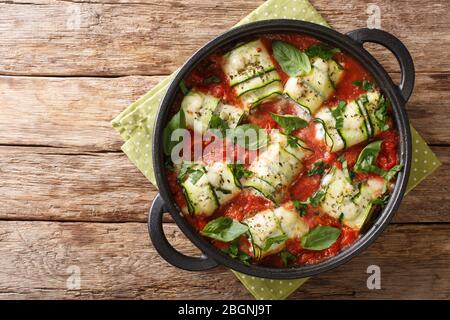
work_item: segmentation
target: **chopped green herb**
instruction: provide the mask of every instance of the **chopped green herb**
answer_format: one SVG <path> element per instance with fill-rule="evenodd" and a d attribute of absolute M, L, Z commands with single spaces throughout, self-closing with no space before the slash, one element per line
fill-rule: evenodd
<path fill-rule="evenodd" d="M 287 143 L 289 147 L 295 148 L 302 147 L 299 141 L 299 138 L 296 137 L 291 135 L 287 135 Z"/>
<path fill-rule="evenodd" d="M 285 73 L 292 77 L 295 77 L 308 74 L 311 70 L 311 64 L 307 55 L 303 52 L 298 49 L 294 46 L 285 42 L 279 41 L 274 41 L 272 44 L 273 53 L 275 58 L 282 69 Z"/>
<path fill-rule="evenodd" d="M 217 84 L 222 82 L 222 80 L 218 77 L 213 75 L 213 76 L 208 77 L 203 80 L 203 84 L 207 85 L 210 84 L 214 83 Z"/>
<path fill-rule="evenodd" d="M 180 89 L 185 96 L 189 91 L 190 91 L 186 85 L 185 81 L 183 80 L 181 80 L 179 84 Z"/>
<path fill-rule="evenodd" d="M 178 181 L 184 181 L 189 173 L 193 170 L 194 164 L 189 162 L 184 162 L 184 160 L 181 164 L 181 166 L 177 176 Z"/>
<path fill-rule="evenodd" d="M 374 85 L 370 82 L 367 80 L 355 80 L 354 82 L 353 80 L 353 85 L 360 87 L 367 91 L 373 91 L 374 89 Z"/>
<path fill-rule="evenodd" d="M 240 250 L 238 257 L 238 259 L 242 262 L 247 265 L 249 265 L 252 259 L 252 257 L 245 253 L 241 251 Z"/>
<path fill-rule="evenodd" d="M 389 127 L 387 123 L 387 103 L 383 95 L 382 94 L 378 102 L 377 109 L 374 114 L 376 119 L 378 120 L 378 125 L 382 131 L 385 131 L 389 129 Z"/>
<path fill-rule="evenodd" d="M 307 176 L 319 175 L 323 175 L 324 171 L 329 168 L 329 165 L 322 161 L 319 161 L 314 163 L 312 169 L 308 170 L 307 172 Z"/>
<path fill-rule="evenodd" d="M 280 253 L 280 257 L 284 265 L 285 266 L 286 266 L 291 262 L 296 260 L 296 256 L 291 253 L 292 252 L 287 251 L 283 251 Z"/>
<path fill-rule="evenodd" d="M 326 194 L 326 191 L 321 189 L 322 190 L 318 190 L 313 196 L 312 195 L 309 199 L 310 204 L 315 207 L 319 205 L 320 203 L 324 198 Z"/>
<path fill-rule="evenodd" d="M 314 44 L 309 47 L 305 52 L 310 58 L 317 57 L 317 56 L 324 60 L 328 60 L 332 58 L 335 54 L 340 52 L 342 51 L 338 48 L 333 48 L 325 44 Z"/>
<path fill-rule="evenodd" d="M 343 128 L 344 118 L 344 116 L 343 116 L 346 105 L 347 105 L 345 101 L 339 101 L 338 106 L 334 109 L 331 112 L 334 118 L 335 118 L 336 124 L 335 126 L 337 130 L 339 130 Z"/>
<path fill-rule="evenodd" d="M 301 244 L 304 249 L 319 251 L 329 248 L 333 244 L 334 244 L 341 234 L 341 230 L 337 228 L 328 226 L 317 226 L 317 227 L 304 236 L 303 236 L 301 240 Z"/>
<path fill-rule="evenodd" d="M 228 166 L 231 170 L 234 176 L 237 180 L 250 177 L 252 175 L 252 171 L 246 169 L 244 165 L 235 163 L 231 164 L 228 164 Z"/>
<path fill-rule="evenodd" d="M 344 213 L 341 212 L 339 218 L 339 222 L 342 223 L 344 218 Z"/>
<path fill-rule="evenodd" d="M 233 241 L 228 248 L 223 249 L 222 251 L 226 253 L 231 257 L 233 258 L 237 258 L 238 256 L 239 251 L 238 244 L 236 241 Z"/>
<path fill-rule="evenodd" d="M 225 135 L 227 129 L 229 129 L 228 123 L 219 116 L 215 114 L 211 117 L 209 124 L 209 128 L 212 129 L 216 129 L 220 131 L 222 135 Z"/>
<path fill-rule="evenodd" d="M 390 195 L 388 195 L 390 194 L 386 195 L 380 198 L 373 200 L 372 203 L 376 205 L 380 205 L 383 206 L 387 204 L 389 200 Z"/>
<path fill-rule="evenodd" d="M 294 206 L 299 213 L 302 218 L 306 213 L 307 207 L 308 202 L 303 202 L 296 200 L 293 201 Z"/>

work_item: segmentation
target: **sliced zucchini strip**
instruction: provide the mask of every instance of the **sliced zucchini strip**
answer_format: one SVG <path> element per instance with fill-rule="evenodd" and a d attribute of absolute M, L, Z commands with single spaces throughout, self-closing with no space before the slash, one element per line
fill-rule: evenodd
<path fill-rule="evenodd" d="M 274 196 L 276 191 L 275 187 L 266 181 L 263 180 L 255 175 L 253 175 L 247 179 L 243 182 L 243 187 L 247 188 L 251 188 L 254 190 L 258 193 L 274 202 L 275 202 L 275 200 Z"/>
<path fill-rule="evenodd" d="M 302 78 L 290 77 L 286 83 L 284 89 L 284 93 L 292 99 L 308 110 L 311 115 L 320 107 L 323 102 L 321 95 L 314 89 L 304 84 Z"/>
<path fill-rule="evenodd" d="M 217 109 L 220 99 L 210 95 L 204 94 L 195 90 L 191 90 L 183 99 L 181 103 L 181 107 L 185 114 L 186 120 L 186 124 L 187 128 L 193 129 L 200 132 L 204 132 L 208 128 L 213 112 Z"/>
<path fill-rule="evenodd" d="M 218 115 L 220 118 L 226 122 L 229 128 L 234 128 L 240 123 L 243 118 L 245 114 L 245 113 L 244 109 L 228 104 L 226 104 L 220 103 L 217 108 L 214 112 L 214 114 Z"/>
<path fill-rule="evenodd" d="M 189 213 L 198 216 L 211 216 L 218 207 L 219 204 L 214 191 L 211 186 L 204 167 L 198 164 L 194 164 L 191 168 L 191 173 L 186 174 L 183 181 L 180 182 L 186 201 Z M 199 178 L 199 172 L 202 172 L 201 176 Z"/>
<path fill-rule="evenodd" d="M 221 205 L 227 202 L 237 195 L 240 191 L 240 187 L 237 185 L 232 171 L 228 164 L 224 162 L 218 162 L 206 167 L 207 175 L 208 180 L 214 191 L 216 195 L 218 201 L 220 205 Z"/>
<path fill-rule="evenodd" d="M 342 137 L 345 142 L 346 147 L 350 147 L 366 140 L 369 138 L 368 131 L 366 126 L 366 122 L 365 118 L 358 105 L 354 100 L 346 105 L 343 111 L 343 126 L 339 131 Z"/>
<path fill-rule="evenodd" d="M 337 62 L 331 59 L 328 62 L 320 58 L 316 57 L 312 59 L 312 71 L 307 75 L 303 77 L 293 77 L 289 78 L 284 87 L 284 93 L 297 102 L 309 110 L 312 115 L 319 109 L 323 102 L 331 96 L 335 87 L 342 78 L 344 70 Z"/>
<path fill-rule="evenodd" d="M 329 76 L 329 68 L 328 63 L 324 60 L 320 58 L 313 58 L 312 63 L 312 69 L 311 73 L 303 78 L 303 82 L 308 86 L 315 90 L 324 100 L 328 99 L 333 92 L 334 88 Z"/>
<path fill-rule="evenodd" d="M 328 60 L 328 71 L 329 77 L 334 87 L 336 88 L 340 81 L 341 81 L 344 74 L 344 67 L 339 63 L 333 59 L 329 59 L 331 60 Z"/>
<path fill-rule="evenodd" d="M 316 118 L 322 121 L 316 121 L 315 127 L 316 133 L 316 139 L 321 141 L 325 141 L 326 145 L 329 147 L 330 151 L 335 152 L 341 150 L 345 148 L 345 143 L 336 127 L 336 120 L 332 113 L 330 109 L 324 108 L 317 113 Z"/>
<path fill-rule="evenodd" d="M 343 170 L 333 167 L 329 174 L 325 175 L 322 180 L 322 188 L 326 189 L 326 194 L 320 205 L 322 210 L 334 218 L 338 219 L 342 216 L 342 222 L 349 227 L 356 229 L 360 229 L 363 225 L 370 213 L 372 208 L 372 201 L 376 199 L 382 195 L 385 188 L 385 181 L 381 178 L 371 178 L 360 186 L 360 188 L 352 184 L 350 179 Z"/>
<path fill-rule="evenodd" d="M 249 230 L 252 242 L 252 249 L 256 258 L 259 259 L 271 254 L 279 252 L 285 248 L 287 239 L 299 238 L 306 234 L 309 230 L 308 226 L 306 223 L 295 210 L 291 202 L 275 209 L 269 209 L 258 213 L 252 217 L 243 221 L 249 228 Z M 270 238 L 275 239 L 278 237 L 279 241 L 267 242 Z M 266 247 L 269 243 L 270 247 Z"/>
<path fill-rule="evenodd" d="M 250 165 L 249 170 L 254 174 L 243 183 L 243 187 L 251 187 L 258 190 L 262 194 L 276 203 L 282 198 L 282 192 L 276 192 L 282 190 L 288 186 L 302 170 L 303 166 L 302 160 L 311 153 L 300 139 L 299 146 L 293 147 L 287 145 L 287 138 L 283 135 L 278 133 L 271 136 L 271 142 L 265 151 Z"/>
<path fill-rule="evenodd" d="M 369 122 L 372 128 L 372 136 L 375 136 L 384 131 L 388 129 L 386 122 L 387 118 L 386 109 L 385 111 L 384 99 L 378 91 L 369 92 L 358 99 L 360 106 L 366 110 L 368 117 L 367 121 Z"/>
<path fill-rule="evenodd" d="M 386 183 L 383 179 L 379 178 L 371 178 L 360 186 L 360 191 L 358 195 L 354 200 L 354 203 L 359 207 L 358 214 L 352 216 L 350 215 L 344 216 L 344 223 L 350 227 L 357 229 L 361 229 L 364 224 L 368 219 L 372 211 L 373 207 L 373 201 L 379 198 L 383 194 L 385 189 Z"/>
<path fill-rule="evenodd" d="M 263 100 L 267 101 L 276 96 L 281 95 L 283 90 L 281 81 L 277 80 L 262 87 L 248 92 L 242 95 L 241 99 L 244 105 L 248 109 L 252 108 L 263 102 Z"/>
<path fill-rule="evenodd" d="M 230 82 L 230 85 L 233 86 L 275 69 L 275 67 L 271 59 L 269 54 L 260 39 L 238 46 L 224 55 L 224 62 L 222 67 Z"/>
<path fill-rule="evenodd" d="M 281 79 L 277 71 L 273 70 L 274 71 L 267 72 L 250 79 L 239 84 L 235 86 L 235 90 L 237 95 L 240 96 L 245 93 L 265 86 L 266 85 L 275 81 L 280 81 Z"/>

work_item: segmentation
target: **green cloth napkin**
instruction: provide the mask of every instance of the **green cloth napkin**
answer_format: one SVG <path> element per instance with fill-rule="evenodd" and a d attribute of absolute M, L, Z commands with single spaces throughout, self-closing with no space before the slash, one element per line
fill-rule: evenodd
<path fill-rule="evenodd" d="M 175 73 L 165 79 L 137 101 L 127 108 L 112 121 L 112 125 L 125 141 L 121 149 L 147 178 L 152 184 L 156 186 L 155 178 L 152 165 L 152 136 L 157 109 L 168 85 L 173 78 Z M 303 20 L 329 26 L 308 0 L 268 0 L 242 20 L 236 26 L 258 20 L 283 18 Z M 305 282 L 308 278 L 289 280 L 279 280 L 258 278 L 232 271 L 256 299 L 285 299 Z M 415 129 L 411 127 L 413 140 L 413 162 L 407 192 L 412 189 L 435 170 L 441 163 Z"/>

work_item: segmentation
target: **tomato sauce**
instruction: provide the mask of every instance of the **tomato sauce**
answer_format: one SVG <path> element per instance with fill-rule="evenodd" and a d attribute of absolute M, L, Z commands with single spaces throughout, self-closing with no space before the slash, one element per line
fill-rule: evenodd
<path fill-rule="evenodd" d="M 244 190 L 244 191 L 220 208 L 217 214 L 219 216 L 227 216 L 233 219 L 240 221 L 252 216 L 257 213 L 267 209 L 273 208 L 274 206 L 273 202 L 264 197 L 255 195 L 254 193 Z"/>
<path fill-rule="evenodd" d="M 311 170 L 320 163 L 325 169 L 335 166 L 342 169 L 342 159 L 346 160 L 348 170 L 353 169 L 362 150 L 368 142 L 348 148 L 338 153 L 327 151 L 327 146 L 316 138 L 316 124 L 312 121 L 307 127 L 295 130 L 291 133 L 304 141 L 312 153 L 304 162 L 304 169 L 285 191 L 282 202 L 295 201 L 305 202 L 320 189 L 323 173 L 315 173 Z M 308 250 L 302 247 L 300 239 L 287 239 L 285 250 L 295 256 L 295 261 L 290 261 L 290 265 L 318 263 L 337 254 L 357 240 L 360 232 L 343 224 L 338 220 L 328 215 L 318 207 L 307 204 L 304 212 L 300 213 L 310 230 L 320 225 L 339 228 L 341 232 L 337 240 L 328 249 L 317 251 Z M 194 86 L 231 104 L 242 107 L 242 103 L 234 91 L 221 68 L 222 56 L 214 53 L 186 78 L 186 84 L 190 87 Z M 216 210 L 212 216 L 207 218 L 187 215 L 186 219 L 195 229 L 200 230 L 211 220 L 223 216 L 242 221 L 264 210 L 275 208 L 275 203 L 260 195 L 245 189 L 236 196 Z M 348 102 L 367 92 L 363 87 L 355 83 L 366 81 L 373 83 L 373 78 L 361 64 L 344 52 L 334 54 L 333 58 L 343 66 L 345 72 L 331 97 L 323 105 L 332 107 L 342 100 Z M 207 164 L 223 161 L 243 163 L 246 168 L 257 155 L 257 151 L 251 151 L 233 144 L 231 149 L 227 147 L 227 141 L 216 136 L 201 142 L 205 151 L 201 155 L 202 161 Z M 267 130 L 280 129 L 278 123 L 272 118 L 272 114 L 297 115 L 299 109 L 291 100 L 282 99 L 263 103 L 248 114 L 246 122 Z M 303 51 L 312 45 L 321 44 L 319 40 L 309 36 L 289 34 L 271 34 L 261 38 L 284 84 L 289 77 L 282 69 L 273 56 L 271 46 L 272 42 L 278 40 L 288 42 Z M 398 133 L 394 128 L 379 134 L 375 139 L 383 141 L 376 163 L 383 170 L 391 170 L 399 161 L 397 154 L 398 146 Z M 176 174 L 169 170 L 167 176 L 176 203 L 182 208 L 186 206 L 183 193 L 177 182 Z M 284 264 L 279 254 L 272 254 L 257 262 L 263 265 L 283 268 Z M 246 237 L 242 236 L 238 240 L 239 250 L 253 257 L 252 245 Z M 212 239 L 213 245 L 222 250 L 228 250 L 232 244 Z M 355 174 L 356 181 L 363 182 L 375 174 Z M 196 142 L 192 142 L 193 149 Z"/>

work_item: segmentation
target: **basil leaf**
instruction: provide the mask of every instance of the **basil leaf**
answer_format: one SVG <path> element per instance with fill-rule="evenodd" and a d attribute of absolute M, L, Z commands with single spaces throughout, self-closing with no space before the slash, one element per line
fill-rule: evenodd
<path fill-rule="evenodd" d="M 375 165 L 375 163 L 381 148 L 382 140 L 378 140 L 380 141 L 375 141 L 369 144 L 363 149 L 359 155 L 356 163 L 354 167 L 354 171 L 357 172 L 368 173 L 372 172 L 380 175 L 384 175 L 384 171 Z"/>
<path fill-rule="evenodd" d="M 172 141 L 171 137 L 173 132 L 177 129 L 182 128 L 183 130 L 186 126 L 186 121 L 184 112 L 181 108 L 171 119 L 166 126 L 163 131 L 163 149 L 164 153 L 168 156 L 170 156 L 172 150 L 176 145 L 182 141 L 182 140 L 181 136 L 178 141 Z"/>
<path fill-rule="evenodd" d="M 270 249 L 272 245 L 277 244 L 284 242 L 288 239 L 288 236 L 286 234 L 282 234 L 282 235 L 271 237 L 266 238 L 266 239 L 263 246 L 263 251 L 266 251 Z"/>
<path fill-rule="evenodd" d="M 246 169 L 244 165 L 240 164 L 232 163 L 234 164 L 228 164 L 228 166 L 232 172 L 234 176 L 237 180 L 239 180 L 243 178 L 247 178 L 251 176 L 254 173 L 251 171 Z"/>
<path fill-rule="evenodd" d="M 331 48 L 330 46 L 323 44 L 314 44 L 309 47 L 305 52 L 310 58 L 315 57 L 319 57 L 324 60 L 328 60 L 332 58 L 335 54 L 340 52 L 342 51 L 338 48 Z"/>
<path fill-rule="evenodd" d="M 190 90 L 188 89 L 184 80 L 181 80 L 179 84 L 180 89 L 185 96 Z"/>
<path fill-rule="evenodd" d="M 295 136 L 291 135 L 286 135 L 288 147 L 289 146 L 293 148 L 297 148 L 299 147 L 306 150 L 311 151 L 313 151 L 300 143 L 300 139 Z"/>
<path fill-rule="evenodd" d="M 291 253 L 292 252 L 287 251 L 283 251 L 280 253 L 280 257 L 285 267 L 286 266 L 292 261 L 294 261 L 296 260 L 296 256 Z"/>
<path fill-rule="evenodd" d="M 222 81 L 219 77 L 212 75 L 214 76 L 211 76 L 203 80 L 203 84 L 205 84 L 205 85 L 214 83 L 217 84 L 222 82 Z"/>
<path fill-rule="evenodd" d="M 308 74 L 311 70 L 311 64 L 307 55 L 303 52 L 298 49 L 294 46 L 285 42 L 279 41 L 274 41 L 272 44 L 272 48 L 274 56 L 284 72 L 290 76 L 294 77 Z"/>
<path fill-rule="evenodd" d="M 253 124 L 245 124 L 235 127 L 237 128 L 227 130 L 228 136 L 229 139 L 247 149 L 252 150 L 257 150 L 267 145 L 268 141 L 268 136 L 267 131 Z"/>
<path fill-rule="evenodd" d="M 324 198 L 326 194 L 326 190 L 321 190 L 323 189 L 319 190 L 318 190 L 314 195 L 309 198 L 309 202 L 312 206 L 317 207 Z"/>
<path fill-rule="evenodd" d="M 219 116 L 215 114 L 211 117 L 209 124 L 209 128 L 212 129 L 217 129 L 224 135 L 227 129 L 229 129 L 228 123 Z"/>
<path fill-rule="evenodd" d="M 282 127 L 285 133 L 285 134 L 290 135 L 293 131 L 297 129 L 306 127 L 309 123 L 307 121 L 298 117 L 291 115 L 280 115 L 272 113 L 271 114 L 272 118 Z"/>
<path fill-rule="evenodd" d="M 322 250 L 329 248 L 333 244 L 334 244 L 341 234 L 341 230 L 337 228 L 328 226 L 318 226 L 310 232 L 304 236 L 303 236 L 301 240 L 301 244 L 304 249 L 317 251 Z"/>
<path fill-rule="evenodd" d="M 370 82 L 367 80 L 356 80 L 351 83 L 354 85 L 360 87 L 367 91 L 373 91 L 374 89 L 374 85 Z"/>
<path fill-rule="evenodd" d="M 388 181 L 392 180 L 398 172 L 402 170 L 404 165 L 400 164 L 398 165 L 397 165 L 392 168 L 382 176 Z"/>
<path fill-rule="evenodd" d="M 306 213 L 307 207 L 308 202 L 303 202 L 296 200 L 293 201 L 294 206 L 299 213 L 302 218 Z"/>
<path fill-rule="evenodd" d="M 323 175 L 323 174 L 328 167 L 329 169 L 329 165 L 322 161 L 318 161 L 313 164 L 313 168 L 307 171 L 307 176 L 311 177 L 312 176 L 317 174 L 318 175 Z"/>
<path fill-rule="evenodd" d="M 211 221 L 205 226 L 201 232 L 201 234 L 210 238 L 222 241 L 227 242 L 231 241 L 237 238 L 241 235 L 248 231 L 248 227 L 228 217 L 220 217 Z"/>

